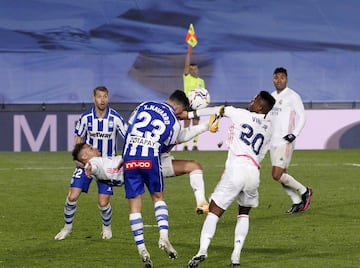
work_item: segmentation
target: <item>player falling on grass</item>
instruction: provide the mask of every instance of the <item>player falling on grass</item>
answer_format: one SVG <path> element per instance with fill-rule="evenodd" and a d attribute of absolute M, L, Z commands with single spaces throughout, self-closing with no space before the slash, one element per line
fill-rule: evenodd
<path fill-rule="evenodd" d="M 93 94 L 94 107 L 84 112 L 81 116 L 75 128 L 75 144 L 85 142 L 95 147 L 100 151 L 102 156 L 115 156 L 116 152 L 116 142 L 118 134 L 124 137 L 126 130 L 126 124 L 121 116 L 113 109 L 108 106 L 109 101 L 108 88 L 101 86 L 94 89 Z M 55 236 L 55 240 L 62 240 L 71 234 L 78 200 L 82 192 L 87 193 L 90 186 L 91 181 L 86 175 L 83 166 L 77 166 L 72 177 L 69 191 L 64 206 L 64 226 L 59 233 Z M 112 238 L 111 222 L 112 220 L 112 208 L 110 202 L 110 196 L 113 195 L 113 187 L 97 180 L 98 192 L 98 206 L 100 210 L 100 214 L 102 223 L 102 238 L 106 240 Z"/>
<path fill-rule="evenodd" d="M 292 200 L 293 206 L 286 212 L 291 214 L 307 210 L 310 204 L 311 198 L 313 192 L 311 188 L 305 186 L 298 181 L 286 172 L 290 164 L 296 138 L 300 133 L 304 126 L 306 120 L 306 116 L 303 103 L 300 96 L 292 89 L 287 86 L 288 77 L 287 76 L 287 70 L 282 67 L 274 69 L 273 78 L 273 83 L 276 89 L 271 95 L 277 100 L 270 114 L 274 128 L 270 150 L 270 156 L 272 164 L 272 176 L 276 181 L 280 182 L 286 192 Z"/>
<path fill-rule="evenodd" d="M 188 262 L 188 268 L 193 268 L 198 267 L 199 263 L 204 261 L 208 255 L 208 248 L 215 233 L 217 224 L 220 218 L 232 203 L 235 199 L 239 205 L 234 237 L 234 248 L 231 257 L 231 266 L 236 266 L 240 265 L 240 254 L 245 242 L 249 227 L 249 213 L 252 207 L 258 207 L 258 189 L 260 181 L 260 163 L 264 157 L 268 149 L 270 141 L 272 128 L 271 123 L 266 117 L 267 113 L 271 110 L 276 100 L 266 91 L 261 91 L 249 104 L 248 110 L 227 106 L 220 110 L 219 114 L 231 119 L 232 125 L 229 130 L 229 134 L 227 142 L 229 146 L 225 169 L 221 178 L 210 198 L 209 212 L 204 222 L 201 233 L 200 240 L 200 247 L 197 254 Z M 202 115 L 210 114 L 219 109 L 217 106 L 212 108 L 207 108 L 196 111 Z M 191 112 L 188 117 L 192 117 Z"/>
<path fill-rule="evenodd" d="M 183 91 L 177 90 L 168 98 L 167 102 L 147 102 L 140 104 L 132 114 L 129 120 L 129 126 L 126 133 L 125 143 L 123 152 L 124 168 L 124 181 L 126 197 L 128 199 L 130 212 L 129 217 L 130 225 L 138 251 L 143 263 L 143 267 L 149 268 L 153 267 L 149 252 L 147 250 L 144 239 L 142 215 L 142 195 L 145 191 L 145 184 L 151 196 L 154 207 L 155 216 L 158 224 L 159 236 L 158 246 L 164 250 L 170 258 L 177 259 L 177 253 L 169 241 L 168 234 L 169 225 L 168 220 L 168 208 L 164 199 L 164 177 L 161 171 L 162 167 L 160 158 L 162 153 L 169 151 L 179 138 L 181 127 L 177 117 L 190 105 L 188 99 Z"/>
<path fill-rule="evenodd" d="M 77 143 L 72 152 L 73 160 L 78 161 L 84 164 L 86 174 L 89 179 L 94 178 L 98 181 L 111 185 L 117 186 L 121 186 L 124 182 L 123 178 L 122 163 L 122 156 L 118 155 L 113 157 L 101 157 L 101 154 L 98 149 L 86 143 Z"/>
<path fill-rule="evenodd" d="M 122 160 L 122 156 L 118 155 L 114 157 L 101 157 L 101 153 L 94 147 L 85 143 L 76 144 L 72 153 L 74 160 L 81 162 L 85 165 L 85 173 L 89 179 L 95 178 L 98 181 L 114 186 L 123 186 L 123 170 L 118 168 Z M 195 194 L 196 200 L 205 200 L 204 185 L 202 177 L 202 167 L 196 160 L 176 160 L 168 153 L 163 153 L 161 156 L 162 173 L 164 177 L 174 177 L 189 173 L 191 184 Z M 195 135 L 198 135 L 208 130 L 208 123 L 205 123 L 191 129 L 183 129 L 179 135 L 178 140 L 182 141 L 191 138 Z M 202 208 L 197 207 L 197 214 L 207 214 L 208 206 L 206 211 Z M 202 187 L 198 185 L 198 181 L 202 182 Z"/>

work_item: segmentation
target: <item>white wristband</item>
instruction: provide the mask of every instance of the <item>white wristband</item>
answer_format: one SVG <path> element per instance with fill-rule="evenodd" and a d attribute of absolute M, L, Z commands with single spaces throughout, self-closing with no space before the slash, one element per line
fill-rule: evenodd
<path fill-rule="evenodd" d="M 195 112 L 194 111 L 190 111 L 189 113 L 188 111 L 188 119 L 193 119 L 195 116 Z"/>

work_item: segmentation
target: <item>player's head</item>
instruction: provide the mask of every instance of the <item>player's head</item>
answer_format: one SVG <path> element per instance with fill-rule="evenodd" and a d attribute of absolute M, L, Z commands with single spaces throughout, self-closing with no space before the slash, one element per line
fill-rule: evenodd
<path fill-rule="evenodd" d="M 267 114 L 273 107 L 275 103 L 275 99 L 274 98 L 269 92 L 265 91 L 259 91 L 261 92 L 257 95 L 255 97 L 250 103 L 248 109 L 249 111 L 263 114 Z"/>
<path fill-rule="evenodd" d="M 86 163 L 93 157 L 96 156 L 101 156 L 101 154 L 98 150 L 98 149 L 86 143 L 79 143 L 75 145 L 73 150 L 72 152 L 73 160 L 75 160 L 85 164 Z"/>
<path fill-rule="evenodd" d="M 170 96 L 168 100 L 169 104 L 174 108 L 176 116 L 182 113 L 184 111 L 189 109 L 189 101 L 184 91 L 180 90 L 175 90 Z"/>
<path fill-rule="evenodd" d="M 195 63 L 190 63 L 189 68 L 189 74 L 193 76 L 194 77 L 198 77 L 199 69 L 197 64 Z"/>
<path fill-rule="evenodd" d="M 97 92 L 103 92 L 107 94 L 107 96 L 109 92 L 108 89 L 104 86 L 99 86 L 95 88 L 94 88 L 93 92 L 93 96 L 96 96 Z"/>
<path fill-rule="evenodd" d="M 285 74 L 286 78 L 287 76 L 287 70 L 283 67 L 278 67 L 274 70 L 273 74 L 276 74 L 280 73 Z"/>
<path fill-rule="evenodd" d="M 286 88 L 288 80 L 287 71 L 286 69 L 282 67 L 279 67 L 275 69 L 273 73 L 273 83 L 277 91 L 279 92 Z"/>
<path fill-rule="evenodd" d="M 93 91 L 93 99 L 96 109 L 100 110 L 98 111 L 103 111 L 107 109 L 108 104 L 109 100 L 109 94 L 108 89 L 104 86 L 97 86 Z"/>

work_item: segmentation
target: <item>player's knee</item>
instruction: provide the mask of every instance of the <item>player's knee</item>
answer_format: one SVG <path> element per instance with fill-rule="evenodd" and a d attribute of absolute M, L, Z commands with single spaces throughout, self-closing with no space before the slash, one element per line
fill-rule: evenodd
<path fill-rule="evenodd" d="M 195 170 L 203 170 L 201 165 L 198 161 L 194 160 L 190 160 L 188 164 L 188 173 L 190 173 Z"/>
<path fill-rule="evenodd" d="M 74 192 L 70 192 L 67 197 L 67 200 L 70 202 L 76 202 L 78 199 L 80 195 L 80 194 L 76 192 L 72 193 Z"/>
<path fill-rule="evenodd" d="M 272 174 L 272 178 L 277 181 L 279 181 L 283 173 L 282 171 L 273 171 Z"/>
<path fill-rule="evenodd" d="M 110 198 L 102 198 L 98 200 L 98 203 L 99 207 L 107 207 L 110 203 Z"/>
<path fill-rule="evenodd" d="M 273 166 L 272 169 L 272 176 L 274 180 L 279 181 L 281 178 L 284 172 L 286 172 L 286 169 L 283 168 L 278 166 Z"/>

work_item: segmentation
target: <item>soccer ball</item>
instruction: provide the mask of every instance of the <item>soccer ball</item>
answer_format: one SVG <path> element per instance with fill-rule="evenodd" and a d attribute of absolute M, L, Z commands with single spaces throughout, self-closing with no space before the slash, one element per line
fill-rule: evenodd
<path fill-rule="evenodd" d="M 210 95 L 207 89 L 203 88 L 196 88 L 192 90 L 191 90 L 188 95 L 189 102 L 191 109 L 195 110 L 204 108 L 208 106 L 210 102 Z"/>

